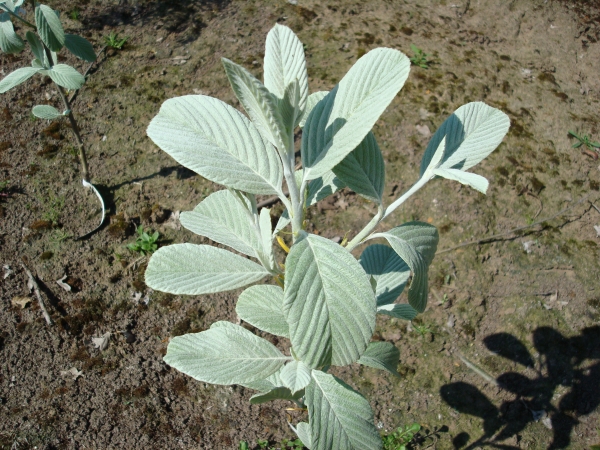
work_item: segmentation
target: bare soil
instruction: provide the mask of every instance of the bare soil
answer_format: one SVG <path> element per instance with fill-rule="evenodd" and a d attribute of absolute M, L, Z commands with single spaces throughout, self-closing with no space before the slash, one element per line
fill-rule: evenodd
<path fill-rule="evenodd" d="M 208 385 L 183 376 L 162 362 L 169 337 L 207 328 L 214 320 L 237 320 L 233 309 L 239 292 L 191 298 L 150 291 L 144 284 L 145 258 L 126 249 L 138 225 L 161 232 L 160 244 L 207 241 L 179 227 L 176 217 L 219 188 L 177 164 L 148 139 L 144 130 L 166 98 L 202 92 L 237 106 L 219 59 L 231 58 L 261 77 L 266 33 L 277 21 L 291 27 L 306 45 L 311 92 L 331 89 L 362 54 L 379 46 L 397 48 L 412 56 L 411 43 L 428 53 L 429 69 L 413 66 L 409 80 L 374 129 L 387 164 L 386 196 L 390 201 L 417 180 L 420 160 L 431 133 L 459 106 L 469 101 L 484 101 L 507 112 L 513 124 L 502 146 L 474 170 L 491 180 L 487 196 L 443 179 L 433 182 L 388 221 L 387 228 L 415 218 L 437 225 L 442 237 L 430 274 L 431 293 L 428 310 L 411 324 L 380 318 L 376 338 L 392 342 L 401 350 L 400 379 L 357 365 L 336 372 L 369 399 L 382 434 L 416 421 L 426 428 L 412 448 L 586 449 L 599 442 L 600 366 L 600 238 L 593 225 L 600 225 L 600 163 L 591 151 L 573 150 L 569 129 L 600 139 L 600 6 L 598 1 L 516 0 L 370 0 L 299 0 L 296 6 L 281 0 L 190 1 L 132 1 L 64 0 L 47 2 L 63 12 L 68 31 L 86 36 L 99 50 L 110 31 L 130 38 L 122 50 L 107 50 L 92 70 L 74 105 L 89 152 L 91 175 L 108 201 L 110 219 L 100 231 L 83 240 L 75 239 L 98 225 L 98 207 L 93 195 L 82 189 L 71 131 L 65 123 L 51 124 L 30 118 L 31 107 L 44 101 L 59 106 L 58 94 L 48 80 L 36 79 L 0 97 L 0 182 L 8 180 L 7 195 L 0 197 L 0 423 L 1 449 L 235 449 L 243 439 L 255 447 L 261 438 L 277 449 L 294 436 L 286 423 L 302 417 L 282 402 L 251 407 L 249 389 Z M 312 231 L 330 237 L 356 233 L 369 219 L 373 207 L 346 190 L 319 204 L 310 217 Z M 47 326 L 28 286 L 22 262 L 35 274 L 55 325 Z M 30 55 L 1 55 L 0 76 L 29 63 Z M 101 352 L 91 340 L 110 332 L 108 347 Z M 70 293 L 56 283 L 65 276 Z M 31 300 L 24 308 L 17 304 L 24 296 Z"/>

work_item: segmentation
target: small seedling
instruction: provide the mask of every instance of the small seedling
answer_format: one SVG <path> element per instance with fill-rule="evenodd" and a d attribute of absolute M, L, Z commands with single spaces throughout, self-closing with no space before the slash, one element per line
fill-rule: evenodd
<path fill-rule="evenodd" d="M 104 37 L 105 44 L 109 47 L 114 49 L 121 50 L 124 45 L 129 38 L 128 36 L 127 36 L 123 38 L 119 38 L 118 34 L 113 32 L 112 31 L 109 35 Z"/>
<path fill-rule="evenodd" d="M 421 426 L 417 423 L 413 423 L 412 425 L 404 427 L 400 427 L 395 431 L 389 435 L 383 436 L 383 450 L 406 450 L 408 443 L 409 445 L 417 433 L 421 430 Z"/>
<path fill-rule="evenodd" d="M 80 13 L 79 9 L 76 8 L 69 12 L 69 16 L 71 20 L 78 21 L 80 20 Z"/>
<path fill-rule="evenodd" d="M 423 325 L 418 325 L 413 323 L 412 326 L 414 330 L 415 331 L 422 336 L 424 336 L 428 333 L 433 334 L 433 332 L 432 328 L 428 325 L 422 324 Z"/>
<path fill-rule="evenodd" d="M 428 69 L 430 62 L 426 58 L 431 55 L 425 53 L 419 48 L 413 44 L 411 44 L 411 49 L 413 53 L 413 57 L 410 58 L 411 64 L 415 65 L 424 69 Z"/>
<path fill-rule="evenodd" d="M 238 450 L 249 450 L 249 447 L 247 442 L 246 441 L 242 441 L 239 443 Z"/>
<path fill-rule="evenodd" d="M 138 235 L 135 242 L 126 246 L 128 249 L 134 252 L 138 252 L 143 255 L 151 254 L 157 250 L 158 246 L 156 243 L 159 238 L 159 232 L 155 231 L 152 235 L 145 231 L 141 224 L 136 230 Z"/>
<path fill-rule="evenodd" d="M 569 130 L 569 134 L 577 139 L 576 143 L 572 145 L 572 148 L 578 148 L 584 145 L 589 149 L 592 150 L 600 148 L 600 142 L 591 142 L 591 136 L 583 134 L 579 135 L 573 131 Z"/>

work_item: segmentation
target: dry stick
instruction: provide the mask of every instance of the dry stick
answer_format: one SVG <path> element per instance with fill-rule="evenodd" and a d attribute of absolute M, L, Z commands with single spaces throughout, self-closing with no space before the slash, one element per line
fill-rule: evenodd
<path fill-rule="evenodd" d="M 40 308 L 45 319 L 49 326 L 53 324 L 52 320 L 46 309 L 39 290 L 39 287 L 32 274 L 23 262 L 21 265 L 25 271 L 28 276 L 30 286 L 32 286 L 39 303 Z"/>
<path fill-rule="evenodd" d="M 464 247 L 472 245 L 488 243 L 490 241 L 492 241 L 502 237 L 507 236 L 526 229 L 534 227 L 548 221 L 552 220 L 578 205 L 586 200 L 592 194 L 590 193 L 575 203 L 564 209 L 552 216 L 538 221 L 530 225 L 527 225 L 515 228 L 506 232 L 490 236 L 489 237 L 460 244 L 456 246 L 439 251 L 435 254 L 437 255 L 455 250 Z"/>

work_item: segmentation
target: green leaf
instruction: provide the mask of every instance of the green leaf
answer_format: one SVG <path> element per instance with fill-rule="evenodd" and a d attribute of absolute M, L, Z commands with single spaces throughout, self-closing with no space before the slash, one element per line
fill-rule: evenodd
<path fill-rule="evenodd" d="M 292 246 L 286 261 L 286 269 L 283 311 L 289 326 L 291 343 L 297 357 L 312 368 L 320 367 L 331 364 L 338 365 L 347 365 L 357 360 L 365 349 L 374 331 L 376 306 L 374 293 L 366 274 L 356 259 L 342 247 L 327 239 L 314 235 L 305 235 Z"/>
<path fill-rule="evenodd" d="M 283 291 L 280 287 L 271 285 L 256 285 L 247 289 L 240 295 L 236 305 L 236 312 L 241 319 L 262 330 L 272 334 L 285 337 L 289 337 L 289 327 L 285 319 L 282 308 L 283 302 Z"/>
<path fill-rule="evenodd" d="M 434 174 L 441 177 L 459 182 L 463 184 L 471 187 L 484 194 L 486 194 L 489 183 L 486 178 L 477 174 L 463 171 L 458 169 L 443 169 L 439 168 L 434 170 Z"/>
<path fill-rule="evenodd" d="M 160 248 L 150 259 L 145 275 L 146 284 L 153 289 L 174 294 L 198 295 L 232 290 L 258 281 L 268 274 L 263 267 L 247 259 L 222 249 L 206 245 L 182 244 L 176 244 Z"/>
<path fill-rule="evenodd" d="M 260 134 L 254 125 L 238 111 L 221 101 L 207 96 L 195 95 L 170 99 L 164 102 L 158 114 L 151 122 L 147 131 L 148 136 L 161 148 L 181 164 L 214 182 L 246 192 L 262 195 L 283 195 L 281 188 L 283 176 L 282 164 L 276 152 Z"/>
<path fill-rule="evenodd" d="M 365 398 L 342 381 L 331 375 L 318 371 L 312 371 L 313 380 L 306 389 L 305 401 L 308 407 L 311 435 L 311 450 L 380 450 L 382 446 L 381 438 L 374 424 L 373 413 L 369 404 Z"/>
<path fill-rule="evenodd" d="M 360 58 L 334 89 L 316 105 L 308 117 L 303 131 L 301 152 L 305 180 L 311 180 L 319 177 L 339 163 L 361 143 L 374 124 L 404 84 L 410 69 L 410 63 L 407 57 L 397 50 L 378 47 Z"/>
<path fill-rule="evenodd" d="M 344 183 L 331 171 L 327 171 L 323 176 L 310 181 L 307 185 L 305 206 L 311 206 L 322 200 L 332 194 L 345 187 Z M 302 177 L 302 169 L 295 172 L 295 177 L 301 181 Z"/>
<path fill-rule="evenodd" d="M 44 47 L 41 41 L 36 34 L 30 31 L 27 31 L 26 38 L 35 57 L 39 61 L 41 66 L 46 69 L 50 68 L 46 54 L 44 50 Z"/>
<path fill-rule="evenodd" d="M 363 141 L 336 166 L 333 168 L 333 172 L 342 182 L 355 192 L 363 197 L 380 205 L 382 202 L 382 198 L 385 181 L 385 166 L 383 156 L 372 132 L 368 132 Z"/>
<path fill-rule="evenodd" d="M 366 350 L 358 361 L 360 364 L 378 369 L 385 370 L 398 377 L 400 377 L 397 368 L 400 357 L 400 352 L 394 345 L 388 342 L 370 342 Z"/>
<path fill-rule="evenodd" d="M 62 116 L 62 113 L 52 106 L 48 105 L 38 105 L 33 107 L 32 112 L 35 116 L 41 119 L 52 120 Z"/>
<path fill-rule="evenodd" d="M 386 239 L 397 254 L 403 259 L 413 272 L 413 278 L 408 293 L 409 304 L 419 312 L 424 312 L 427 302 L 428 280 L 428 268 L 435 254 L 439 237 L 437 230 L 434 226 L 420 222 L 409 222 L 383 233 L 375 233 L 368 239 L 382 238 Z"/>
<path fill-rule="evenodd" d="M 277 371 L 289 358 L 282 354 L 275 346 L 240 326 L 229 323 L 221 323 L 221 325 L 199 333 L 189 334 L 173 338 L 169 343 L 164 361 L 171 366 L 197 380 L 209 383 L 225 385 L 249 382 L 267 377 Z"/>
<path fill-rule="evenodd" d="M 413 320 L 417 316 L 418 312 L 414 308 L 408 304 L 401 303 L 399 304 L 388 304 L 382 305 L 377 307 L 377 313 L 390 316 L 396 318 L 409 321 Z"/>
<path fill-rule="evenodd" d="M 272 93 L 279 99 L 283 99 L 288 86 L 297 80 L 299 84 L 299 110 L 304 112 L 308 96 L 308 75 L 307 71 L 303 45 L 290 28 L 277 24 L 267 34 L 264 62 L 264 84 L 268 90 Z"/>
<path fill-rule="evenodd" d="M 311 369 L 301 361 L 290 361 L 282 370 L 280 376 L 283 383 L 293 394 L 305 388 L 311 381 Z"/>
<path fill-rule="evenodd" d="M 279 232 L 283 230 L 285 227 L 291 223 L 287 209 L 285 210 L 284 210 L 277 223 L 274 230 L 273 231 L 272 237 L 274 240 L 279 233 Z"/>
<path fill-rule="evenodd" d="M 304 127 L 308 116 L 317 103 L 323 99 L 327 95 L 329 91 L 319 91 L 312 94 L 308 97 L 307 103 L 299 125 L 302 129 Z"/>
<path fill-rule="evenodd" d="M 96 55 L 93 47 L 91 43 L 84 38 L 80 36 L 71 34 L 65 34 L 65 40 L 64 44 L 67 49 L 73 54 L 77 57 L 85 61 L 90 62 L 94 62 L 96 59 Z"/>
<path fill-rule="evenodd" d="M 277 265 L 273 251 L 273 239 L 271 218 L 270 213 L 270 209 L 262 208 L 259 214 L 259 222 L 261 241 L 262 246 L 261 249 L 261 256 L 260 260 L 267 269 L 275 271 Z"/>
<path fill-rule="evenodd" d="M 293 137 L 294 129 L 298 126 L 303 114 L 299 104 L 300 100 L 300 87 L 297 79 L 286 87 L 284 98 L 278 101 L 278 108 L 282 118 L 282 122 L 285 128 L 287 134 L 290 138 Z"/>
<path fill-rule="evenodd" d="M 58 12 L 47 6 L 40 4 L 36 4 L 35 11 L 35 19 L 38 33 L 43 41 L 50 50 L 57 52 L 65 45 L 65 36 Z"/>
<path fill-rule="evenodd" d="M 253 123 L 267 140 L 281 151 L 287 148 L 287 143 L 289 139 L 282 117 L 279 111 L 277 98 L 258 80 L 254 76 L 241 66 L 223 57 L 222 62 L 231 85 L 238 99 L 250 117 Z"/>
<path fill-rule="evenodd" d="M 429 143 L 422 160 L 420 173 L 422 177 L 428 168 L 457 169 L 465 171 L 477 164 L 490 154 L 501 142 L 508 130 L 510 123 L 508 116 L 498 109 L 489 106 L 482 102 L 472 102 L 460 107 L 446 120 L 434 134 Z M 440 151 L 444 152 L 443 159 L 434 167 L 429 167 L 435 153 Z M 445 138 L 445 146 L 440 145 Z"/>
<path fill-rule="evenodd" d="M 271 390 L 253 395 L 250 399 L 250 404 L 260 404 L 275 400 L 282 400 L 297 401 L 304 395 L 304 391 L 301 390 L 294 394 L 286 387 L 276 387 Z"/>
<path fill-rule="evenodd" d="M 47 75 L 57 84 L 68 89 L 73 90 L 79 89 L 85 82 L 85 77 L 72 67 L 65 64 L 54 64 L 51 68 L 42 72 L 43 74 Z"/>
<path fill-rule="evenodd" d="M 243 386 L 250 389 L 256 390 L 262 393 L 268 392 L 279 387 L 283 387 L 283 383 L 281 380 L 280 375 L 283 365 L 280 369 L 269 376 L 263 379 L 255 380 L 251 382 L 239 383 Z M 211 328 L 215 325 L 222 322 L 217 322 L 211 326 Z"/>
<path fill-rule="evenodd" d="M 310 450 L 312 447 L 312 443 L 310 425 L 305 422 L 299 422 L 294 429 L 294 426 L 292 428 L 299 438 L 304 446 Z"/>
<path fill-rule="evenodd" d="M 406 263 L 398 255 L 391 247 L 379 244 L 374 244 L 365 248 L 360 257 L 360 262 L 366 273 L 374 279 L 376 283 L 376 297 L 378 306 L 390 304 L 394 302 L 401 294 L 410 276 L 410 269 Z"/>
<path fill-rule="evenodd" d="M 36 73 L 40 72 L 42 69 L 38 68 L 28 67 L 23 67 L 25 68 L 20 68 L 14 71 L 5 77 L 0 81 L 0 93 L 4 93 L 16 86 L 22 83 L 28 79 Z"/>
<path fill-rule="evenodd" d="M 240 201 L 229 190 L 221 190 L 211 194 L 191 211 L 180 213 L 180 222 L 186 229 L 224 245 L 231 247 L 241 253 L 257 258 L 259 253 L 263 248 L 255 227 Z M 249 202 L 246 207 L 250 207 Z"/>
<path fill-rule="evenodd" d="M 0 14 L 0 48 L 3 52 L 8 54 L 20 52 L 24 47 L 24 43 L 20 36 L 15 31 L 9 14 L 5 12 Z"/>

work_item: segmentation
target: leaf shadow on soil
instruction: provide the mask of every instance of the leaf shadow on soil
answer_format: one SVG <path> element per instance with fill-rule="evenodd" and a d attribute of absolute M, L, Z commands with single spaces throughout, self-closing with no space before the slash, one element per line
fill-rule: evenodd
<path fill-rule="evenodd" d="M 582 333 L 569 339 L 551 327 L 539 327 L 533 333 L 533 343 L 539 355 L 538 364 L 522 342 L 508 333 L 500 333 L 489 336 L 483 340 L 487 348 L 494 353 L 535 371 L 537 376 L 532 378 L 517 372 L 505 372 L 496 379 L 499 387 L 514 395 L 514 400 L 505 401 L 498 407 L 475 386 L 462 382 L 453 383 L 442 386 L 440 392 L 444 401 L 459 412 L 482 418 L 484 434 L 466 448 L 471 437 L 464 431 L 453 439 L 454 447 L 470 449 L 485 447 L 504 449 L 514 449 L 521 448 L 499 443 L 517 435 L 531 422 L 540 420 L 552 430 L 553 438 L 548 450 L 568 448 L 571 441 L 570 434 L 578 422 L 578 417 L 590 414 L 600 405 L 600 325 L 582 329 Z M 561 386 L 569 390 L 561 396 L 556 407 L 553 403 L 554 392 Z"/>

